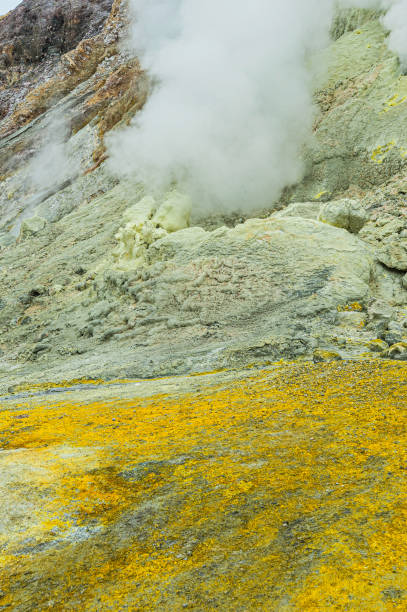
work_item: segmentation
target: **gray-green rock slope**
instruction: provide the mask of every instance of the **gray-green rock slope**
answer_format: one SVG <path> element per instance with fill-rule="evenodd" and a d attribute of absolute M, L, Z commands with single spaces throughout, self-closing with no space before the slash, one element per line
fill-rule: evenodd
<path fill-rule="evenodd" d="M 307 171 L 303 182 L 284 195 L 293 203 L 278 212 L 264 211 L 261 219 L 201 219 L 194 211 L 188 228 L 188 211 L 176 221 L 168 222 L 168 198 L 185 206 L 182 194 L 164 194 L 136 221 L 133 208 L 149 194 L 147 186 L 114 180 L 103 165 L 92 172 L 82 173 L 90 166 L 96 127 L 92 121 L 70 139 L 65 149 L 74 169 L 60 176 L 49 191 L 32 190 L 30 155 L 52 123 L 50 111 L 0 143 L 0 156 L 8 170 L 0 185 L 0 312 L 1 388 L 8 388 L 19 382 L 98 377 L 150 377 L 292 359 L 364 357 L 398 343 L 392 354 L 403 359 L 404 323 L 407 310 L 407 229 L 405 168 L 407 155 L 407 78 L 400 73 L 398 59 L 387 50 L 385 34 L 376 13 L 361 11 L 336 21 L 335 39 L 326 54 L 327 72 L 317 85 L 316 97 L 319 107 L 313 138 L 305 153 Z M 71 113 L 81 106 L 81 85 L 59 104 Z"/>

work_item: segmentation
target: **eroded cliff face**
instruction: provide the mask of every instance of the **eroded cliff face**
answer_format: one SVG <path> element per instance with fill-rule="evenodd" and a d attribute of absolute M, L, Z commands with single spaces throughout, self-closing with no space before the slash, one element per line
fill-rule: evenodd
<path fill-rule="evenodd" d="M 361 11 L 343 14 L 334 25 L 334 38 L 325 58 L 329 71 L 316 86 L 316 101 L 319 106 L 313 141 L 305 152 L 307 171 L 303 183 L 288 190 L 274 207 L 250 219 L 241 214 L 203 218 L 185 196 L 175 191 L 153 196 L 148 186 L 129 180 L 120 182 L 107 171 L 105 134 L 131 120 L 145 104 L 150 83 L 137 58 L 131 56 L 123 44 L 129 15 L 125 2 L 77 2 L 72 4 L 27 1 L 0 22 L 3 43 L 0 140 L 0 278 L 1 374 L 5 388 L 28 376 L 39 380 L 102 376 L 146 377 L 292 359 L 333 360 L 379 354 L 393 358 L 407 358 L 405 311 L 407 304 L 407 224 L 405 200 L 407 81 L 386 45 L 386 35 L 375 12 Z M 38 29 L 21 17 L 35 10 L 38 15 Z M 59 154 L 67 163 L 52 165 Z"/>
<path fill-rule="evenodd" d="M 25 0 L 16 8 L 0 19 L 0 74 L 1 92 L 0 96 L 1 118 L 11 113 L 21 100 L 37 85 L 45 81 L 54 74 L 60 56 L 74 49 L 81 41 L 97 36 L 101 31 L 112 7 L 113 0 L 96 0 L 92 2 L 84 2 L 80 0 L 59 1 L 53 0 L 48 2 Z"/>
<path fill-rule="evenodd" d="M 94 0 L 90 2 L 83 2 L 79 0 L 50 0 L 46 2 L 39 0 L 23 0 L 15 9 L 3 16 L 0 25 L 2 62 L 3 68 L 17 68 L 20 73 L 24 72 L 24 66 L 37 65 L 52 56 L 70 51 L 83 39 L 97 35 L 103 27 L 112 7 L 113 0 Z"/>

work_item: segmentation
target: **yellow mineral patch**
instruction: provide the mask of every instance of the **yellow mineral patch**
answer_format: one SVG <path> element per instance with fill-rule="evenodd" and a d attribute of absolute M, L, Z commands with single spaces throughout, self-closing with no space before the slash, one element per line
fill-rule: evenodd
<path fill-rule="evenodd" d="M 356 302 L 354 302 L 343 306 L 338 306 L 337 308 L 338 312 L 359 312 L 363 311 L 363 307 L 360 303 Z"/>
<path fill-rule="evenodd" d="M 378 164 L 382 164 L 387 154 L 396 146 L 395 141 L 391 141 L 385 145 L 379 146 L 372 152 L 371 159 L 374 162 Z"/>
<path fill-rule="evenodd" d="M 328 194 L 329 193 L 325 190 L 324 190 L 320 192 L 314 196 L 314 200 L 318 200 L 322 198 L 324 196 Z"/>
<path fill-rule="evenodd" d="M 403 96 L 401 97 L 396 94 L 386 102 L 385 107 L 382 112 L 387 112 L 393 108 L 398 106 L 403 103 L 407 100 L 407 96 Z"/>
<path fill-rule="evenodd" d="M 234 381 L 213 383 L 211 377 L 191 378 L 195 392 L 125 397 L 117 387 L 101 387 L 99 400 L 62 392 L 28 399 L 3 400 L 0 410 L 0 610 L 209 610 L 246 611 L 405 610 L 407 606 L 407 460 L 406 428 L 407 364 L 383 361 L 280 365 L 273 369 L 235 375 Z"/>
<path fill-rule="evenodd" d="M 398 80 L 396 86 L 396 90 L 390 98 L 384 101 L 382 113 L 386 113 L 399 106 L 403 104 L 407 101 L 407 79 L 403 74 Z"/>

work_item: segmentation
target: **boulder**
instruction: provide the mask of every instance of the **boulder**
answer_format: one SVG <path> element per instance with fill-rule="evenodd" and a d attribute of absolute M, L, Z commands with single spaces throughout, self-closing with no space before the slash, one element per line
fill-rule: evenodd
<path fill-rule="evenodd" d="M 336 361 L 341 361 L 342 357 L 337 352 L 319 349 L 318 349 L 314 351 L 313 355 L 313 359 L 314 363 L 321 363 L 326 362 L 328 363 Z"/>
<path fill-rule="evenodd" d="M 407 272 L 407 241 L 396 238 L 393 238 L 378 251 L 377 256 L 378 260 L 386 266 L 386 267 L 400 271 Z"/>
<path fill-rule="evenodd" d="M 184 321 L 198 320 L 207 330 L 202 335 L 199 345 L 202 351 L 206 342 L 218 347 L 218 353 L 212 348 L 211 358 L 219 359 L 212 364 L 223 365 L 288 358 L 304 355 L 311 356 L 316 344 L 315 335 L 324 338 L 328 344 L 337 320 L 338 307 L 367 300 L 370 296 L 369 284 L 375 261 L 368 247 L 356 237 L 344 230 L 312 220 L 295 217 L 278 217 L 274 215 L 265 219 L 251 219 L 231 229 L 220 228 L 212 232 L 206 232 L 200 228 L 190 228 L 164 236 L 149 247 L 148 259 L 151 269 L 156 262 L 166 263 L 166 271 L 150 278 L 149 283 L 155 283 L 154 301 L 155 315 L 167 315 L 173 321 L 172 328 L 182 327 Z M 356 313 L 358 320 L 352 328 L 352 334 L 363 333 L 364 313 Z M 143 302 L 144 289 L 138 289 L 138 299 Z M 162 334 L 159 342 L 172 343 Z M 191 341 L 197 331 L 191 329 Z"/>
<path fill-rule="evenodd" d="M 357 234 L 363 227 L 367 220 L 367 213 L 358 201 L 349 199 L 344 199 L 342 200 L 333 201 L 323 205 L 318 216 L 319 221 L 344 229 L 352 233 Z"/>
<path fill-rule="evenodd" d="M 387 331 L 382 334 L 382 339 L 389 345 L 394 345 L 398 344 L 403 341 L 403 337 L 402 333 L 395 331 Z"/>
<path fill-rule="evenodd" d="M 400 342 L 391 346 L 380 355 L 384 358 L 395 360 L 407 361 L 407 342 Z"/>
<path fill-rule="evenodd" d="M 195 247 L 200 244 L 210 236 L 210 233 L 199 227 L 190 227 L 168 234 L 154 242 L 150 247 L 148 253 L 150 262 L 172 259 L 177 253 L 179 251 Z"/>
<path fill-rule="evenodd" d="M 377 353 L 381 353 L 389 348 L 387 343 L 384 341 L 380 339 L 376 339 L 369 341 L 367 344 L 368 349 L 373 352 Z"/>

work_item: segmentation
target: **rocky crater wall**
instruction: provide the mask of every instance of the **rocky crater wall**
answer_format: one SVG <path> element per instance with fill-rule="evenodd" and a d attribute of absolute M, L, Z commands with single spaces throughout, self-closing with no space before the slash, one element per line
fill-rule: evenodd
<path fill-rule="evenodd" d="M 407 222 L 405 170 L 407 141 L 404 137 L 407 90 L 396 57 L 389 52 L 377 12 L 361 12 L 336 25 L 335 38 L 325 56 L 329 72 L 315 89 L 319 108 L 313 140 L 305 153 L 308 169 L 303 182 L 285 193 L 281 201 L 249 217 L 242 212 L 208 217 L 176 189 L 157 194 L 135 180 L 117 181 L 106 165 L 105 134 L 131 120 L 145 103 L 150 84 L 139 63 L 121 45 L 127 22 L 126 4 L 119 2 L 75 3 L 70 22 L 58 30 L 56 55 L 45 42 L 57 10 L 64 12 L 69 4 L 42 3 L 38 10 L 40 30 L 33 43 L 43 47 L 44 58 L 29 49 L 12 51 L 2 70 L 15 74 L 15 82 L 3 87 L 0 151 L 1 174 L 0 189 L 0 375 L 6 388 L 30 376 L 36 380 L 88 377 L 148 377 L 268 363 L 281 359 L 320 361 L 377 357 L 407 359 Z M 60 149 L 76 170 L 52 177 L 52 185 L 42 189 L 32 183 L 33 160 L 47 160 L 45 134 L 52 142 L 54 114 L 66 117 L 68 126 Z M 1 22 L 4 49 L 13 33 L 17 41 L 32 36 L 17 17 L 37 5 L 27 0 Z"/>

